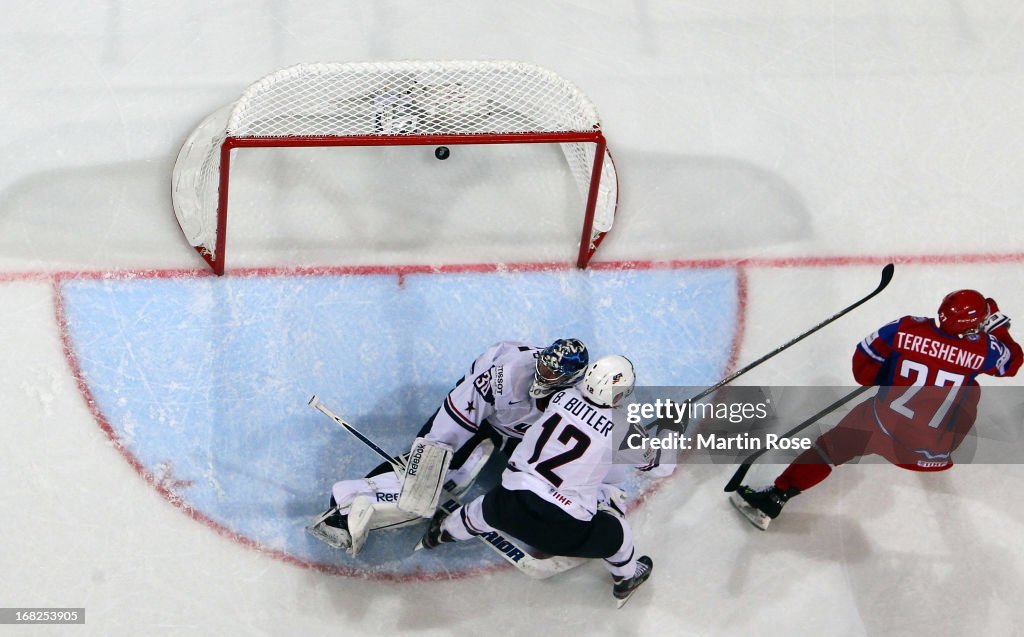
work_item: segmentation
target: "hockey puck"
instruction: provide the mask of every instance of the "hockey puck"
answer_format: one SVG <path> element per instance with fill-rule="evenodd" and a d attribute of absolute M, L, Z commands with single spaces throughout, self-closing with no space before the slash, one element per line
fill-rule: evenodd
<path fill-rule="evenodd" d="M 439 160 L 446 160 L 450 155 L 450 151 L 448 147 L 444 146 L 440 146 L 435 149 L 434 156 Z"/>

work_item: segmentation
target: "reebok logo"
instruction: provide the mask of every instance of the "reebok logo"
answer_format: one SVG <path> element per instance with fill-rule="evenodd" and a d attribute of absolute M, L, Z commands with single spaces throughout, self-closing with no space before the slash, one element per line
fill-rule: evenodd
<path fill-rule="evenodd" d="M 406 475 L 415 476 L 417 473 L 418 467 L 422 458 L 424 451 L 423 445 L 418 445 L 411 455 L 407 467 Z"/>

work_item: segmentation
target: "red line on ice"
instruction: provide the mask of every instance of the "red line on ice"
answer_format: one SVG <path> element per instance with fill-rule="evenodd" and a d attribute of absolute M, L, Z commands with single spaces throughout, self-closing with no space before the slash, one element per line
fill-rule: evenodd
<path fill-rule="evenodd" d="M 594 262 L 589 267 L 594 270 L 659 269 L 771 268 L 796 268 L 883 265 L 890 262 L 907 265 L 1008 264 L 1024 263 L 1024 252 L 1008 253 L 923 254 L 917 255 L 852 255 L 784 257 L 721 258 L 664 260 L 638 260 Z M 438 265 L 374 265 L 295 267 L 288 268 L 276 267 L 242 268 L 229 270 L 227 275 L 251 277 L 266 276 L 394 275 L 402 277 L 417 274 L 528 272 L 576 269 L 574 265 L 562 262 L 505 263 L 475 263 Z M 0 272 L 0 282 L 39 281 L 75 279 L 184 278 L 202 278 L 215 276 L 208 268 L 195 268 L 119 270 L 109 271 L 74 270 L 46 272 Z"/>

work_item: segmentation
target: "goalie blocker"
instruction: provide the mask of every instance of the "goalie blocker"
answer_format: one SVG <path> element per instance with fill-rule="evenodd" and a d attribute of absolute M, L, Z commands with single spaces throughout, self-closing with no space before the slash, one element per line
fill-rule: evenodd
<path fill-rule="evenodd" d="M 415 440 L 411 448 L 398 502 L 398 509 L 425 518 L 431 518 L 436 511 L 444 483 L 444 478 L 452 459 L 452 450 L 448 446 L 420 437 Z"/>

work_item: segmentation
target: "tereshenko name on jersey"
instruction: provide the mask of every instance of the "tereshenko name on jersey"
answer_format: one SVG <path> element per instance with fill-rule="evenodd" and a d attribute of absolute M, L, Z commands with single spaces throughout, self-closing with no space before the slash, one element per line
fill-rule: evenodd
<path fill-rule="evenodd" d="M 649 438 L 636 432 L 627 436 L 626 443 L 629 448 L 635 450 L 689 450 L 693 449 L 704 450 L 793 450 L 797 449 L 804 450 L 811 448 L 812 442 L 811 438 L 788 438 L 769 433 L 762 438 L 745 433 L 730 435 L 721 435 L 713 433 L 690 436 L 680 434 L 676 432 L 664 432 L 659 437 Z"/>

